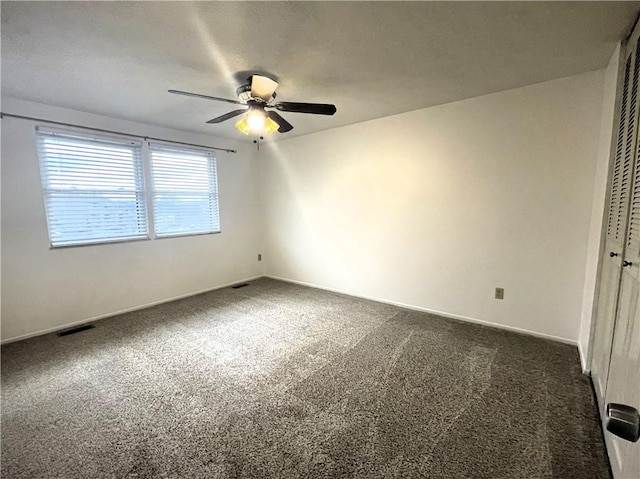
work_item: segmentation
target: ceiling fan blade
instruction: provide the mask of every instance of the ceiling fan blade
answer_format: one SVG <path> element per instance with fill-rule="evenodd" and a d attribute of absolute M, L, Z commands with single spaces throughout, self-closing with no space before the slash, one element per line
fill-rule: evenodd
<path fill-rule="evenodd" d="M 254 98 L 259 98 L 266 102 L 270 100 L 278 86 L 278 82 L 266 77 L 259 75 L 252 75 L 250 80 L 251 84 L 251 96 Z"/>
<path fill-rule="evenodd" d="M 267 116 L 278 124 L 279 126 L 278 132 L 285 133 L 292 130 L 293 126 L 289 123 L 281 116 L 277 112 L 273 111 L 268 111 Z"/>
<path fill-rule="evenodd" d="M 244 113 L 248 110 L 246 109 L 238 109 L 240 110 L 235 110 L 220 116 L 207 121 L 207 123 L 211 124 L 214 123 L 220 123 L 229 119 L 235 117 Z"/>
<path fill-rule="evenodd" d="M 177 90 L 168 90 L 169 93 L 187 96 L 201 98 L 210 100 L 219 101 L 235 104 L 243 104 L 242 102 L 235 100 L 227 99 L 189 92 Z"/>
<path fill-rule="evenodd" d="M 273 105 L 277 110 L 282 111 L 304 113 L 327 115 L 331 115 L 335 114 L 337 110 L 334 104 L 303 103 L 289 102 L 280 102 Z"/>

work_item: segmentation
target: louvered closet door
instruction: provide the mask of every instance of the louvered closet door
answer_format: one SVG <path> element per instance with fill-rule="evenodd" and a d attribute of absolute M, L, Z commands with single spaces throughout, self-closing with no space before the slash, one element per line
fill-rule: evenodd
<path fill-rule="evenodd" d="M 640 57 L 636 55 L 635 42 L 627 53 L 625 64 L 615 154 L 612 167 L 606 230 L 605 257 L 602 265 L 592 352 L 591 373 L 601 413 L 604 412 L 606 391 L 614 326 L 618 305 L 618 297 L 628 216 L 634 167 L 635 149 L 638 125 L 638 88 Z"/>
<path fill-rule="evenodd" d="M 640 155 L 636 155 L 636 165 L 632 193 L 628 235 L 624 257 L 619 291 L 618 308 L 614 329 L 605 403 L 625 404 L 640 410 L 640 235 L 640 163 Z M 605 437 L 613 474 L 615 478 L 640 478 L 640 442 L 630 442 L 605 431 Z"/>
<path fill-rule="evenodd" d="M 615 320 L 609 369 L 605 399 L 606 404 L 614 403 L 627 405 L 640 410 L 640 235 L 640 148 L 636 141 L 634 148 L 635 165 L 631 193 L 627 232 L 625 241 L 618 299 L 617 315 Z M 620 438 L 605 430 L 605 436 L 612 469 L 615 478 L 640 478 L 640 442 L 633 442 Z M 633 38 L 636 58 L 634 67 L 637 73 L 640 62 L 640 35 L 635 33 Z"/>

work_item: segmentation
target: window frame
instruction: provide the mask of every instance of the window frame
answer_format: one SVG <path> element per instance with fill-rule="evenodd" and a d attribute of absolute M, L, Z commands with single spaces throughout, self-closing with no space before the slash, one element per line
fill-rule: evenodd
<path fill-rule="evenodd" d="M 166 239 L 190 236 L 197 236 L 217 234 L 221 233 L 220 206 L 218 191 L 217 159 L 213 151 L 209 149 L 157 141 L 147 142 L 147 158 L 149 174 L 149 182 L 148 192 L 150 199 L 150 208 L 153 225 L 153 239 Z M 194 231 L 163 233 L 158 234 L 158 217 L 156 205 L 157 193 L 154 169 L 153 152 L 154 151 L 173 151 L 177 153 L 207 156 L 209 164 L 208 166 L 209 174 L 208 182 L 210 189 L 205 192 L 209 197 L 213 227 L 212 231 Z M 204 194 L 204 191 L 200 191 L 199 194 Z M 165 190 L 164 194 L 168 194 Z"/>
<path fill-rule="evenodd" d="M 129 136 L 90 131 L 79 128 L 62 128 L 45 125 L 35 125 L 37 154 L 40 172 L 40 183 L 45 212 L 47 231 L 50 249 L 91 246 L 99 245 L 217 234 L 222 232 L 220 213 L 217 160 L 214 151 L 205 147 L 200 147 L 168 141 L 150 141 L 134 135 Z M 137 188 L 129 191 L 134 193 L 137 208 L 142 208 L 142 213 L 137 214 L 139 230 L 143 225 L 145 229 L 139 236 L 118 236 L 97 239 L 87 238 L 68 240 L 54 240 L 52 234 L 51 193 L 57 191 L 49 184 L 51 173 L 51 160 L 44 150 L 44 145 L 47 136 L 52 137 L 58 136 L 78 139 L 82 142 L 92 142 L 128 146 L 132 148 L 134 165 L 134 178 Z M 157 226 L 156 189 L 156 180 L 153 169 L 153 151 L 159 150 L 206 156 L 209 163 L 207 182 L 209 186 L 206 192 L 208 199 L 208 216 L 206 220 L 212 227 L 210 231 L 182 231 L 159 234 Z M 87 188 L 84 192 L 109 192 L 109 188 Z M 195 193 L 205 195 L 205 190 Z"/>
<path fill-rule="evenodd" d="M 122 135 L 96 134 L 78 129 L 52 127 L 37 125 L 35 129 L 36 133 L 36 144 L 40 175 L 40 183 L 44 206 L 50 250 L 54 249 L 118 243 L 143 241 L 151 239 L 151 235 L 149 221 L 145 175 L 145 166 L 142 140 Z M 81 142 L 118 146 L 128 147 L 132 148 L 133 172 L 133 180 L 136 186 L 134 190 L 123 190 L 134 195 L 137 208 L 142 208 L 142 213 L 137 213 L 136 218 L 143 218 L 136 224 L 142 233 L 138 235 L 123 235 L 99 238 L 84 237 L 80 239 L 54 239 L 52 223 L 54 221 L 51 198 L 57 191 L 63 196 L 72 196 L 69 189 L 50 187 L 51 174 L 50 163 L 55 162 L 44 152 L 46 137 L 53 138 L 67 138 L 71 140 L 76 139 Z M 83 195 L 89 200 L 91 193 L 98 194 L 102 192 L 106 194 L 116 192 L 105 187 L 80 189 L 74 194 Z"/>

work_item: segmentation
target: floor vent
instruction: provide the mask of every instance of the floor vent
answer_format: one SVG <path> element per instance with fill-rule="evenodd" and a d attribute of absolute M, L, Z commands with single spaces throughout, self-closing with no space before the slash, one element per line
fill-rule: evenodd
<path fill-rule="evenodd" d="M 251 284 L 249 283 L 243 283 L 241 284 L 237 284 L 239 285 L 232 286 L 232 289 L 237 289 L 248 286 Z"/>
<path fill-rule="evenodd" d="M 57 333 L 59 337 L 65 336 L 81 332 L 87 330 L 95 328 L 95 326 L 91 324 L 88 324 L 80 326 L 74 328 L 68 329 Z"/>

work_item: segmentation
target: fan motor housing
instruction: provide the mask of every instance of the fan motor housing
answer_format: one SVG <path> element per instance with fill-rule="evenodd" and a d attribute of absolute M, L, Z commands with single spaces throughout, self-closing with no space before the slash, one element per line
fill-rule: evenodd
<path fill-rule="evenodd" d="M 241 86 L 236 89 L 236 95 L 239 97 L 240 101 L 246 104 L 252 101 L 259 103 L 270 103 L 277 97 L 276 93 L 274 92 L 267 102 L 265 102 L 260 98 L 255 98 L 251 96 L 251 84 L 246 84 Z"/>

